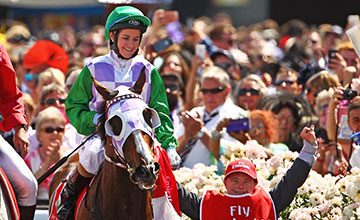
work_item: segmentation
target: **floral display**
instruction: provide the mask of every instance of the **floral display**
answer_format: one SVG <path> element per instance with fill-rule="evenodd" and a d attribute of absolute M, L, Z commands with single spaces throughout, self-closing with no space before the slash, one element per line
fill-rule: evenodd
<path fill-rule="evenodd" d="M 347 219 L 351 220 L 360 219 L 360 168 L 353 168 L 349 174 L 345 176 L 332 176 L 330 174 L 323 176 L 311 170 L 306 182 L 298 189 L 298 192 L 290 206 L 280 213 L 279 219 L 305 220 L 330 219 Z M 259 184 L 263 185 L 268 191 L 278 183 L 297 157 L 298 153 L 289 151 L 268 158 L 264 148 L 255 141 L 248 141 L 245 145 L 238 143 L 225 142 L 226 150 L 221 157 L 219 162 L 224 166 L 206 166 L 202 164 L 195 165 L 193 169 L 185 168 L 181 168 L 174 172 L 177 181 L 184 186 L 187 190 L 195 193 L 201 197 L 206 190 L 219 190 L 222 194 L 226 192 L 223 182 L 224 175 L 218 175 L 218 167 L 225 167 L 233 160 L 240 158 L 247 158 L 253 161 L 256 166 Z M 189 219 L 185 215 L 181 219 Z"/>

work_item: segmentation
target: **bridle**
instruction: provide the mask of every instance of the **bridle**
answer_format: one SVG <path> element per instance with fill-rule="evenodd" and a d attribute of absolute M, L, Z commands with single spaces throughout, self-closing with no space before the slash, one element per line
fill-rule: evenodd
<path fill-rule="evenodd" d="M 119 160 L 119 162 L 116 162 L 110 157 L 106 154 L 106 150 L 104 147 L 104 157 L 106 161 L 122 169 L 126 170 L 129 174 L 130 178 L 129 178 L 131 182 L 139 186 L 140 189 L 145 190 L 152 190 L 155 186 L 155 184 L 151 185 L 152 186 L 147 187 L 140 183 L 139 181 L 135 180 L 134 175 L 136 170 L 130 166 L 128 162 L 126 162 L 125 158 L 122 156 L 120 154 L 109 139 L 109 136 L 107 142 L 110 141 L 111 145 L 115 152 L 116 156 Z M 105 110 L 106 120 L 108 119 L 108 111 L 109 109 L 112 105 L 124 100 L 131 99 L 139 99 L 143 100 L 141 96 L 137 94 L 133 93 L 131 94 L 126 94 L 117 96 L 113 99 L 106 102 Z"/>

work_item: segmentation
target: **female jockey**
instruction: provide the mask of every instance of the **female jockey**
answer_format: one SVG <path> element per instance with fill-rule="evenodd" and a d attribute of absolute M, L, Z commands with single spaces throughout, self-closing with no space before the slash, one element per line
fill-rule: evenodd
<path fill-rule="evenodd" d="M 163 148 L 167 150 L 171 165 L 176 165 L 180 163 L 180 157 L 176 152 L 177 142 L 173 135 L 173 126 L 170 117 L 164 85 L 157 70 L 146 60 L 141 56 L 137 56 L 142 36 L 150 24 L 150 20 L 138 9 L 130 6 L 122 6 L 114 9 L 107 18 L 105 29 L 105 36 L 110 42 L 110 52 L 106 55 L 94 58 L 85 66 L 70 90 L 66 102 L 66 112 L 70 122 L 71 122 L 80 134 L 89 135 L 95 131 L 98 120 L 100 116 L 97 112 L 99 112 L 103 100 L 100 94 L 98 94 L 94 88 L 92 77 L 112 90 L 121 85 L 133 86 L 141 70 L 145 65 L 146 73 L 146 82 L 142 94 L 141 94 L 146 103 L 157 111 L 161 120 L 161 126 L 156 129 L 156 136 Z M 66 219 L 72 208 L 79 192 L 88 184 L 90 179 L 97 173 L 104 158 L 103 146 L 99 137 L 95 136 L 86 143 L 84 147 L 79 150 L 79 163 L 76 170 L 69 179 L 61 194 L 61 201 L 57 207 L 57 214 L 59 219 Z"/>
<path fill-rule="evenodd" d="M 3 119 L 0 123 L 0 130 L 8 131 L 14 128 L 15 132 L 14 139 L 14 144 L 15 148 L 21 155 L 24 159 L 29 150 L 29 143 L 26 132 L 27 121 L 24 108 L 21 91 L 17 88 L 15 71 L 12 65 L 9 57 L 5 49 L 1 43 L 0 46 L 0 73 L 1 77 L 0 84 L 0 112 L 3 118 Z M 30 170 L 23 160 L 10 144 L 4 140 L 0 134 L 0 165 L 6 174 L 13 186 L 16 194 L 20 212 L 21 219 L 33 219 L 36 206 L 37 182 L 35 178 Z"/>

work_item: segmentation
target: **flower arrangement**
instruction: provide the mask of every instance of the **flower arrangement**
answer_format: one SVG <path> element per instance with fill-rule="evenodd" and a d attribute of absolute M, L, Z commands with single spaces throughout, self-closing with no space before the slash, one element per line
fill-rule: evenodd
<path fill-rule="evenodd" d="M 351 220 L 360 219 L 360 168 L 353 168 L 350 175 L 342 176 L 331 176 L 330 174 L 323 176 L 311 170 L 306 181 L 298 190 L 298 192 L 290 206 L 280 213 L 279 219 L 306 220 L 329 219 L 340 219 Z M 248 141 L 245 145 L 239 143 L 226 143 L 226 150 L 219 160 L 225 167 L 233 160 L 237 158 L 247 158 L 253 161 L 256 166 L 259 184 L 263 185 L 267 190 L 271 189 L 278 183 L 297 157 L 298 153 L 288 151 L 268 158 L 263 147 L 255 141 Z M 196 164 L 193 169 L 186 168 L 182 168 L 174 172 L 177 181 L 184 186 L 187 190 L 195 193 L 201 197 L 206 190 L 219 190 L 222 194 L 226 192 L 223 182 L 223 175 L 217 175 L 217 166 L 206 166 L 202 164 Z M 181 219 L 188 219 L 185 215 Z"/>

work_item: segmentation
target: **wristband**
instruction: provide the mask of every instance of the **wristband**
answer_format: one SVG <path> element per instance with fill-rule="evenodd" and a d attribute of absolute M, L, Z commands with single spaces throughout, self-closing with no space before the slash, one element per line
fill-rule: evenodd
<path fill-rule="evenodd" d="M 199 132 L 197 134 L 197 138 L 201 139 L 202 138 L 204 134 L 207 129 L 203 126 Z"/>
<path fill-rule="evenodd" d="M 215 129 L 216 130 L 212 131 L 211 135 L 211 139 L 217 141 L 221 139 L 222 137 L 222 135 L 219 131 Z"/>

